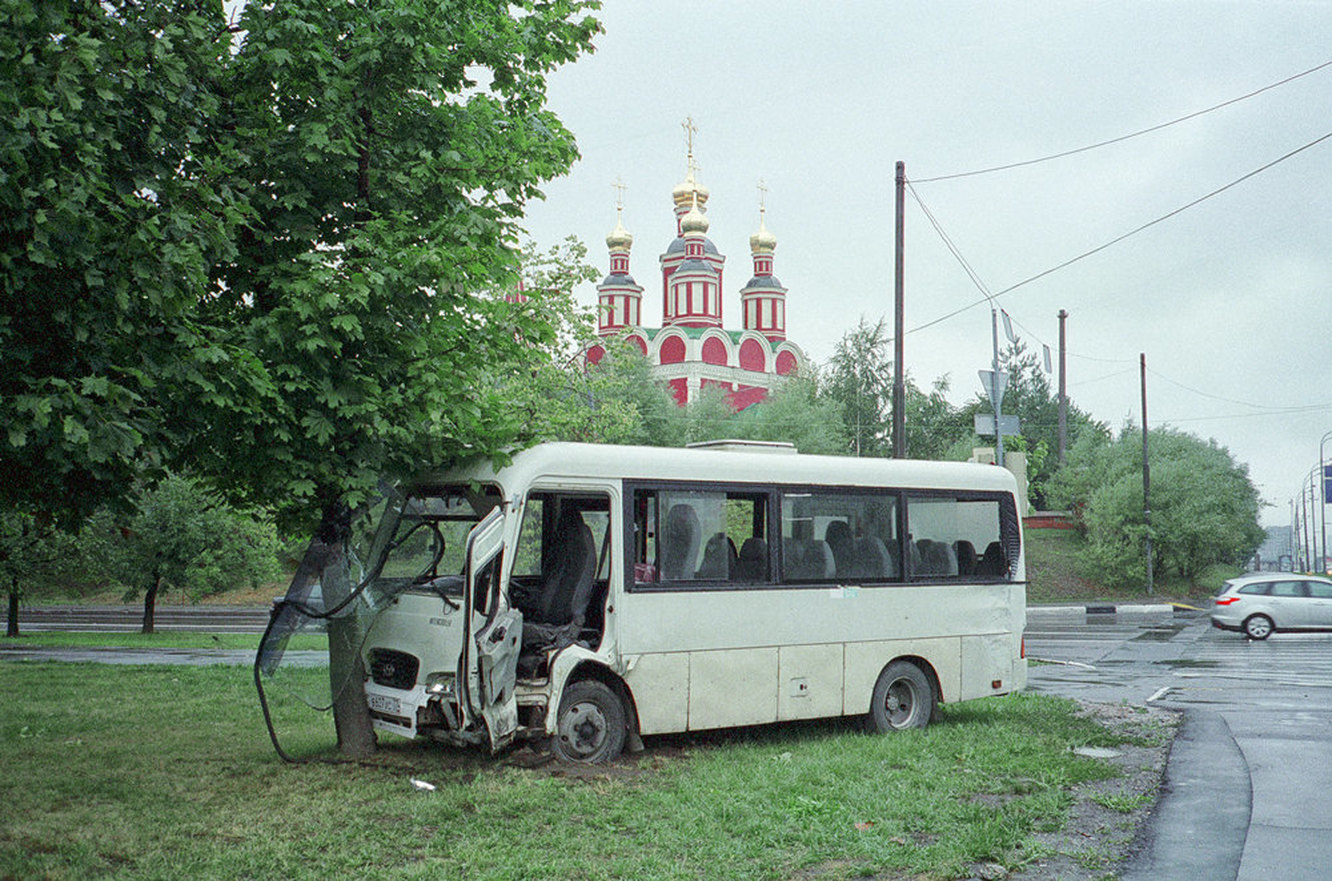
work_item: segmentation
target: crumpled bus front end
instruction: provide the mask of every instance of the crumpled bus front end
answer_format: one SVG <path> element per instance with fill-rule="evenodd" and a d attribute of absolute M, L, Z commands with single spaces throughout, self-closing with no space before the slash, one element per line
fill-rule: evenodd
<path fill-rule="evenodd" d="M 425 736 L 456 742 L 474 743 L 478 738 L 461 730 L 464 717 L 460 707 L 457 677 L 464 636 L 463 613 L 448 598 L 434 593 L 408 591 L 400 594 L 376 618 L 364 646 L 364 662 L 368 677 L 364 689 L 375 728 L 408 737 Z"/>

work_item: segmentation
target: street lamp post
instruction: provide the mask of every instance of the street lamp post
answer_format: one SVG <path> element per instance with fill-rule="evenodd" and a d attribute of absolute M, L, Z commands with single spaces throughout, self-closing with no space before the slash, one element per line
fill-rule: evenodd
<path fill-rule="evenodd" d="M 1321 465 L 1310 470 L 1302 480 L 1300 490 L 1300 512 L 1303 525 L 1305 564 L 1303 571 L 1309 573 L 1314 572 L 1315 557 L 1318 551 L 1318 537 L 1313 530 L 1316 524 L 1316 496 L 1318 489 L 1317 479 L 1321 472 Z"/>
<path fill-rule="evenodd" d="M 1295 497 L 1291 499 L 1292 519 L 1292 527 L 1293 571 L 1297 572 L 1304 571 L 1303 561 L 1304 555 L 1303 518 L 1303 499 L 1301 486 L 1301 494 L 1297 505 Z"/>
<path fill-rule="evenodd" d="M 1305 499 L 1308 498 L 1308 507 L 1306 516 L 1306 572 L 1310 573 L 1314 572 L 1314 556 L 1316 548 L 1313 530 L 1314 523 L 1313 512 L 1312 486 L 1315 473 L 1311 471 L 1302 485 L 1301 492 L 1302 507 L 1305 503 Z"/>
<path fill-rule="evenodd" d="M 1327 552 L 1326 506 L 1327 498 L 1327 475 L 1325 463 L 1326 462 L 1324 446 L 1328 439 L 1332 437 L 1332 430 L 1323 435 L 1320 441 L 1319 466 L 1321 489 L 1319 497 L 1319 507 L 1322 513 L 1321 525 L 1322 555 L 1320 559 L 1322 565 L 1319 571 L 1326 573 L 1327 568 L 1326 564 Z"/>

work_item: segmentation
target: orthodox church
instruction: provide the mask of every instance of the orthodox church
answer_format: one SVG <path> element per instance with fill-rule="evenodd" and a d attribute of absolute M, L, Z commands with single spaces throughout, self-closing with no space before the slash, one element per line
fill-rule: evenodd
<path fill-rule="evenodd" d="M 672 190 L 676 235 L 659 258 L 662 283 L 662 316 L 660 328 L 644 326 L 642 308 L 644 288 L 633 280 L 629 265 L 633 237 L 622 224 L 623 200 L 617 199 L 617 224 L 606 240 L 610 261 L 610 272 L 598 287 L 598 334 L 602 339 L 623 338 L 650 359 L 653 374 L 667 382 L 680 406 L 695 399 L 705 386 L 722 388 L 735 411 L 760 402 L 787 377 L 808 368 L 804 352 L 786 337 L 786 290 L 772 273 L 776 238 L 765 228 L 765 206 L 761 198 L 758 230 L 749 237 L 754 276 L 739 290 L 742 328 L 726 329 L 723 318 L 723 279 L 725 259 L 708 235 L 709 223 L 705 213 L 710 191 L 698 182 L 692 142 L 693 123 L 685 122 L 688 139 L 686 178 Z M 604 343 L 588 348 L 588 362 L 595 363 L 605 355 Z"/>

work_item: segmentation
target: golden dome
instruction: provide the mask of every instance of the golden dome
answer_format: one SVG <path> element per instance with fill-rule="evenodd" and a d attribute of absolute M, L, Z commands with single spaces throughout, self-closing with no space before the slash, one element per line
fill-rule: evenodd
<path fill-rule="evenodd" d="M 672 192 L 672 200 L 677 207 L 689 204 L 697 198 L 697 204 L 700 208 L 705 205 L 708 200 L 710 193 L 709 188 L 697 182 L 694 165 L 691 158 L 689 167 L 685 179 L 675 186 Z"/>
<path fill-rule="evenodd" d="M 619 211 L 617 209 L 617 222 L 615 228 L 606 238 L 607 248 L 613 251 L 618 250 L 628 250 L 632 247 L 633 237 L 624 227 Z"/>
<path fill-rule="evenodd" d="M 689 211 L 682 219 L 680 228 L 683 235 L 693 233 L 706 234 L 709 227 L 709 222 L 699 208 L 699 199 L 696 195 Z"/>
<path fill-rule="evenodd" d="M 749 238 L 751 253 L 757 253 L 771 254 L 775 251 L 776 243 L 776 238 L 766 227 L 764 221 L 764 213 L 761 208 L 759 229 Z"/>

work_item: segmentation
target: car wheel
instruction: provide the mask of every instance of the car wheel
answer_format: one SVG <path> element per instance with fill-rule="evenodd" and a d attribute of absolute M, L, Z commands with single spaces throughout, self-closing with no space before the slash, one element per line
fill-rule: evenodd
<path fill-rule="evenodd" d="M 1254 615 L 1245 620 L 1244 625 L 1244 632 L 1250 638 L 1256 640 L 1262 640 L 1267 638 L 1272 632 L 1274 628 L 1272 620 L 1264 615 Z"/>
<path fill-rule="evenodd" d="M 885 733 L 914 728 L 925 728 L 929 723 L 934 704 L 933 690 L 925 673 L 916 665 L 907 661 L 893 661 L 881 672 L 873 690 L 870 712 L 870 721 L 873 728 L 879 732 Z"/>
<path fill-rule="evenodd" d="M 604 764 L 618 756 L 623 749 L 626 737 L 626 716 L 623 702 L 611 688 L 598 680 L 582 680 L 566 687 L 557 714 L 557 730 L 551 746 L 553 753 L 562 761 L 586 764 Z"/>

